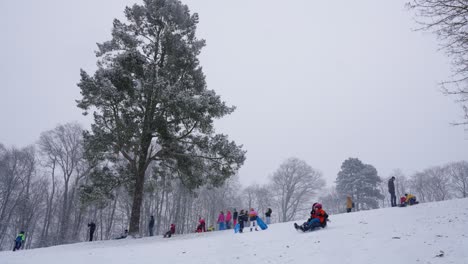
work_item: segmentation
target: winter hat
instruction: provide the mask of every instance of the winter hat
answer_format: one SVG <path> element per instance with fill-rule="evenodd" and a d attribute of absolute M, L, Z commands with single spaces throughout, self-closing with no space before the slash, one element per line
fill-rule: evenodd
<path fill-rule="evenodd" d="M 315 206 L 315 208 L 320 209 L 322 208 L 322 205 L 320 203 L 316 203 Z"/>

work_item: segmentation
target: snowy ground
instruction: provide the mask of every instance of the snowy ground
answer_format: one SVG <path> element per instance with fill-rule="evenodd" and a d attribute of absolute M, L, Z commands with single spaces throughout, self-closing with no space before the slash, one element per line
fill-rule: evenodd
<path fill-rule="evenodd" d="M 88 264 L 167 263 L 222 263 L 226 264 L 273 263 L 376 264 L 445 263 L 468 264 L 468 198 L 437 203 L 423 204 L 405 208 L 389 208 L 357 213 L 344 214 L 331 216 L 331 222 L 327 228 L 309 233 L 300 233 L 295 230 L 292 223 L 275 224 L 270 226 L 268 230 L 241 234 L 234 234 L 232 230 L 199 234 L 181 235 L 168 239 L 157 237 L 150 238 L 92 242 L 15 252 L 0 252 L 0 264 L 35 263 L 42 264 L 73 264 L 84 263 Z M 442 251 L 443 257 L 437 257 Z"/>

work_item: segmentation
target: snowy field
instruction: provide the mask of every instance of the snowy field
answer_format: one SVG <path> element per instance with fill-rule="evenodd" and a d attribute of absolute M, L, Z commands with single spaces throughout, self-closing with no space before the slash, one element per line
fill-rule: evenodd
<path fill-rule="evenodd" d="M 121 264 L 136 263 L 140 264 L 153 263 L 221 263 L 225 264 L 274 263 L 351 264 L 402 264 L 419 263 L 423 264 L 442 263 L 468 264 L 468 198 L 435 203 L 423 204 L 405 208 L 390 208 L 371 211 L 330 216 L 331 221 L 326 229 L 308 233 L 299 233 L 293 227 L 293 222 L 271 225 L 268 230 L 241 234 L 234 234 L 232 230 L 199 234 L 179 235 L 166 240 L 161 237 L 92 242 L 15 252 L 0 252 L 0 264 L 34 263 L 41 264 Z"/>

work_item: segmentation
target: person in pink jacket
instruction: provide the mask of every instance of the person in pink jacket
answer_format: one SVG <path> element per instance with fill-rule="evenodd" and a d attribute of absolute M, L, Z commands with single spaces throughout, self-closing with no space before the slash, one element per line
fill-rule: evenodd
<path fill-rule="evenodd" d="M 258 232 L 258 230 L 256 226 L 256 222 L 258 214 L 257 213 L 253 208 L 250 208 L 249 215 L 250 225 L 250 229 L 251 233 L 254 227 L 256 232 L 257 230 Z"/>
<path fill-rule="evenodd" d="M 218 217 L 218 221 L 217 222 L 219 225 L 219 230 L 225 230 L 225 217 L 223 211 L 221 211 Z"/>
<path fill-rule="evenodd" d="M 230 229 L 231 227 L 231 222 L 232 218 L 231 211 L 228 210 L 226 216 L 225 223 L 226 221 L 226 229 Z"/>

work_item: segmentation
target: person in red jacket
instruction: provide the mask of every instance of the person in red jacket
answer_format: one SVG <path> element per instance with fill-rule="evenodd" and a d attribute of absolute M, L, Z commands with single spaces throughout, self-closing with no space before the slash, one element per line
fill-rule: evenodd
<path fill-rule="evenodd" d="M 172 223 L 170 226 L 170 230 L 168 231 L 164 234 L 164 238 L 168 237 L 169 239 L 174 233 L 175 235 L 175 224 Z"/>
<path fill-rule="evenodd" d="M 206 226 L 205 220 L 201 217 L 199 217 L 199 224 L 197 228 L 196 232 L 206 232 L 205 226 Z"/>
<path fill-rule="evenodd" d="M 298 223 L 294 223 L 294 227 L 303 231 L 304 232 L 315 229 L 315 228 L 320 227 L 324 228 L 326 225 L 327 220 L 328 216 L 326 212 L 322 209 L 322 205 L 319 203 L 314 203 L 312 207 L 311 215 L 312 216 L 308 219 L 309 220 L 300 226 L 296 224 Z"/>
<path fill-rule="evenodd" d="M 406 197 L 404 196 L 403 195 L 400 199 L 400 205 L 398 206 L 402 207 L 405 207 L 406 205 Z"/>

